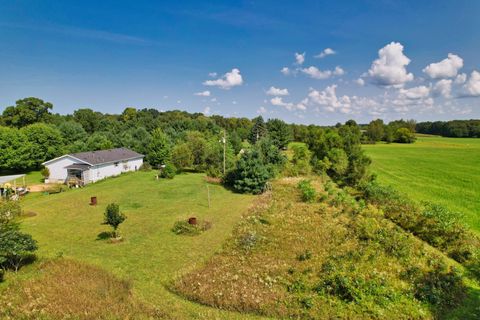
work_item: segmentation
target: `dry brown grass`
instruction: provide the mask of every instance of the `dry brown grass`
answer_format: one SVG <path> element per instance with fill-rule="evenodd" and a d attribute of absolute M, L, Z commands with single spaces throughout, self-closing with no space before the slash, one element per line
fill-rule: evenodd
<path fill-rule="evenodd" d="M 10 284 L 8 288 L 0 293 L 0 319 L 161 319 L 161 314 L 140 302 L 132 295 L 130 282 L 119 279 L 104 270 L 94 266 L 84 264 L 71 260 L 61 258 L 56 260 L 43 263 L 39 268 L 40 276 L 30 280 L 18 280 Z"/>

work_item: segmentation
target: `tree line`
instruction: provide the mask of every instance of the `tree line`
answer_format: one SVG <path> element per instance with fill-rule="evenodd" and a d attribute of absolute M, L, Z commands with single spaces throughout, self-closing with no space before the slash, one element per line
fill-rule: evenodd
<path fill-rule="evenodd" d="M 440 135 L 446 137 L 471 137 L 480 138 L 480 120 L 475 120 L 458 120 L 446 121 L 424 122 L 417 123 L 416 128 L 417 132 L 425 134 Z"/>

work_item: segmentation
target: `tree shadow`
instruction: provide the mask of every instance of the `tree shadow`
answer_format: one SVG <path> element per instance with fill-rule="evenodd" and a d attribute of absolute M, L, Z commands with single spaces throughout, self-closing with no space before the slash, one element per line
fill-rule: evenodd
<path fill-rule="evenodd" d="M 99 240 L 104 240 L 111 239 L 113 237 L 113 233 L 108 231 L 102 231 L 104 232 L 100 232 L 97 236 L 96 240 L 98 241 Z"/>

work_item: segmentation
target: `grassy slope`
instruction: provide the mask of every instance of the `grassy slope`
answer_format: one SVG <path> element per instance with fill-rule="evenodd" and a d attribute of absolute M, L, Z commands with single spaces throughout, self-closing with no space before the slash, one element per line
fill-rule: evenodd
<path fill-rule="evenodd" d="M 235 229 L 234 236 L 226 244 L 223 250 L 211 258 L 207 264 L 182 277 L 176 284 L 176 289 L 190 299 L 221 308 L 261 313 L 282 318 L 309 319 L 329 319 L 333 318 L 366 319 L 376 318 L 389 319 L 436 318 L 432 309 L 412 298 L 412 281 L 404 277 L 407 270 L 429 270 L 431 262 L 437 259 L 450 263 L 436 250 L 397 228 L 374 209 L 370 208 L 359 213 L 351 214 L 349 204 L 333 205 L 335 196 L 330 196 L 328 202 L 303 204 L 295 187 L 297 179 L 287 178 L 273 182 L 273 196 L 265 195 Z M 467 279 L 469 296 L 459 308 L 440 318 L 453 319 L 474 319 L 479 301 L 479 287 Z M 332 279 L 332 275 L 341 275 L 349 286 L 358 287 L 354 290 L 355 302 L 345 301 L 338 295 L 324 294 L 316 288 L 327 288 L 334 285 L 322 285 L 322 281 Z M 252 249 L 246 249 L 246 239 L 257 239 Z M 323 189 L 322 183 L 316 179 L 314 183 L 319 191 Z M 299 254 L 311 252 L 309 258 L 299 259 Z M 386 233 L 386 238 L 375 238 Z"/>
<path fill-rule="evenodd" d="M 373 160 L 373 171 L 377 173 L 379 180 L 383 183 L 392 185 L 398 190 L 407 194 L 413 199 L 431 201 L 445 205 L 451 209 L 465 214 L 465 222 L 473 229 L 480 233 L 480 139 L 429 137 L 421 136 L 416 143 L 407 145 L 399 144 L 381 144 L 364 146 L 367 153 Z"/>
<path fill-rule="evenodd" d="M 23 201 L 24 210 L 37 212 L 37 216 L 25 219 L 22 225 L 25 230 L 38 240 L 40 248 L 38 254 L 40 258 L 53 257 L 59 254 L 99 266 L 123 278 L 133 280 L 133 292 L 145 301 L 157 306 L 175 318 L 181 319 L 188 318 L 256 318 L 216 310 L 186 301 L 171 293 L 166 287 L 175 276 L 203 262 L 221 247 L 222 243 L 229 235 L 233 227 L 253 200 L 252 196 L 234 194 L 219 186 L 210 186 L 212 208 L 208 209 L 206 186 L 201 174 L 187 174 L 178 176 L 171 180 L 155 181 L 153 173 L 138 172 L 100 182 L 82 189 L 47 196 L 39 194 L 32 194 Z M 96 238 L 99 233 L 109 230 L 108 226 L 101 225 L 105 206 L 112 201 L 118 202 L 128 218 L 120 228 L 121 234 L 125 237 L 125 241 L 119 244 L 109 244 Z M 196 237 L 174 235 L 170 230 L 175 221 L 193 216 L 211 221 L 213 225 L 212 229 Z M 97 196 L 100 204 L 96 207 L 88 206 L 90 196 Z M 36 276 L 34 266 L 25 277 Z"/>

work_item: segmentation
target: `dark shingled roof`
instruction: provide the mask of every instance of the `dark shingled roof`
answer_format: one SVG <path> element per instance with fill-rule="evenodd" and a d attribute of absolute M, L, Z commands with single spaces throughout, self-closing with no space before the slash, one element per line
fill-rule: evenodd
<path fill-rule="evenodd" d="M 74 163 L 74 164 L 69 165 L 64 168 L 67 169 L 75 169 L 83 171 L 88 169 L 92 166 L 90 165 L 81 163 L 81 164 Z"/>
<path fill-rule="evenodd" d="M 130 150 L 126 148 L 116 148 L 114 149 L 102 150 L 96 151 L 76 153 L 70 154 L 72 156 L 88 163 L 95 165 L 104 163 L 121 161 L 136 158 L 144 157 L 145 156 L 134 151 Z"/>

